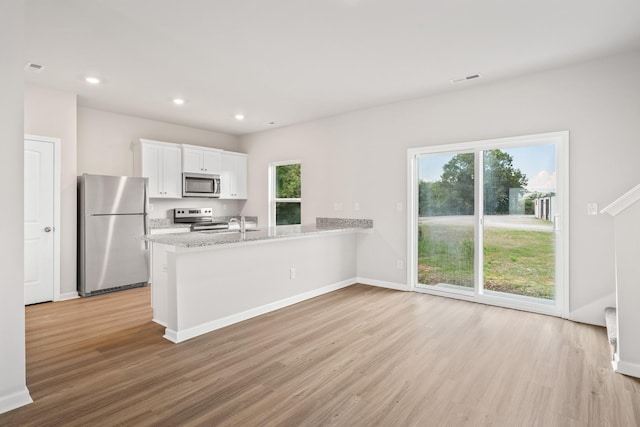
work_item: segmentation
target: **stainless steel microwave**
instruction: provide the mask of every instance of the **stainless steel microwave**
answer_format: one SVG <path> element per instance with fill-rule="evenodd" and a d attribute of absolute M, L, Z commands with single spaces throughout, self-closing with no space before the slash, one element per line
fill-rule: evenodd
<path fill-rule="evenodd" d="M 216 198 L 220 197 L 220 175 L 190 173 L 183 173 L 182 197 Z"/>

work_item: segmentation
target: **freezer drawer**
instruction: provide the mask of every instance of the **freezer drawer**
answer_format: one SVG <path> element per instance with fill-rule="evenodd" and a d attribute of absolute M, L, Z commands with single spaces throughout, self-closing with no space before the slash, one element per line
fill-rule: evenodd
<path fill-rule="evenodd" d="M 101 215 L 85 216 L 83 235 L 81 241 L 80 291 L 83 296 L 99 291 L 104 291 L 111 288 L 147 283 L 149 279 L 149 252 L 144 241 L 140 239 L 144 232 L 145 215 Z"/>

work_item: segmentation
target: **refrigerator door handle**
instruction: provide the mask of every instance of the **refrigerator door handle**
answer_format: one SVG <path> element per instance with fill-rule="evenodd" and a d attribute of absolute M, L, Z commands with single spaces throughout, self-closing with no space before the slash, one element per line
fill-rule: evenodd
<path fill-rule="evenodd" d="M 147 219 L 148 215 L 144 213 L 143 218 L 144 218 L 143 222 L 145 238 L 144 240 L 145 244 L 145 250 L 148 250 L 149 248 L 149 243 L 147 239 L 146 240 L 146 236 L 148 233 L 148 224 Z"/>
<path fill-rule="evenodd" d="M 144 205 L 143 209 L 144 217 L 143 225 L 144 223 L 145 245 L 145 250 L 149 250 L 149 243 L 146 239 L 146 235 L 149 234 L 148 221 L 149 209 L 148 186 L 148 180 L 149 179 L 145 178 L 144 191 Z"/>

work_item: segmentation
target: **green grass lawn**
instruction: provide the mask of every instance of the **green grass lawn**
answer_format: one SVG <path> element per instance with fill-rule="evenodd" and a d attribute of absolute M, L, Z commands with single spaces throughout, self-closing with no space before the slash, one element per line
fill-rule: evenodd
<path fill-rule="evenodd" d="M 550 232 L 493 228 L 484 228 L 484 289 L 548 299 L 554 299 L 554 234 Z M 440 283 L 444 283 L 473 288 L 473 228 L 459 225 L 435 224 L 421 224 L 418 246 L 418 283 L 433 285 Z"/>

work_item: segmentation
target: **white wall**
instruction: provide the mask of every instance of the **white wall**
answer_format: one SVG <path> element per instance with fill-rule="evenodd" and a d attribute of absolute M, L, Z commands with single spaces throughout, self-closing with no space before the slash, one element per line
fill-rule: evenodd
<path fill-rule="evenodd" d="M 131 176 L 133 172 L 133 153 L 130 145 L 141 138 L 170 142 L 219 148 L 231 151 L 239 151 L 239 140 L 237 136 L 152 120 L 108 112 L 80 106 L 77 110 L 78 124 L 78 151 L 77 156 L 78 174 L 88 173 L 95 174 Z"/>
<path fill-rule="evenodd" d="M 77 151 L 76 124 L 76 112 L 77 106 L 75 94 L 43 88 L 27 84 L 24 89 L 24 130 L 26 134 L 60 138 L 61 142 L 60 155 L 60 183 L 61 187 L 60 220 L 60 258 L 61 262 L 60 283 L 61 294 L 72 293 L 76 291 L 77 223 L 77 199 L 76 156 Z"/>
<path fill-rule="evenodd" d="M 2 146 L 0 160 L 0 187 L 3 197 L 3 208 L 0 213 L 0 232 L 2 236 L 2 244 L 0 248 L 0 286 L 2 293 L 0 300 L 0 414 L 31 402 L 26 386 L 25 363 L 25 342 L 23 254 L 23 143 L 23 51 L 24 9 L 23 2 L 19 0 L 7 0 L 2 2 L 2 12 L 0 16 L 0 79 L 0 118 L 0 142 Z"/>
<path fill-rule="evenodd" d="M 480 84 L 456 91 L 351 113 L 242 137 L 242 144 L 249 156 L 249 189 L 251 196 L 244 209 L 262 217 L 267 215 L 266 175 L 269 162 L 298 158 L 302 160 L 303 196 L 303 223 L 313 222 L 316 216 L 336 216 L 373 218 L 375 232 L 359 239 L 359 277 L 406 284 L 406 272 L 396 268 L 396 259 L 406 260 L 406 169 L 408 148 L 564 130 L 570 130 L 570 246 L 570 310 L 575 313 L 597 300 L 606 300 L 614 291 L 613 232 L 611 218 L 587 216 L 586 202 L 599 202 L 603 207 L 640 181 L 640 119 L 640 50 L 601 60 L 529 75 L 493 84 Z M 578 320 L 600 323 L 602 312 L 599 308 Z M 344 212 L 334 212 L 334 202 L 343 202 Z M 403 213 L 396 212 L 397 202 L 402 203 Z M 360 211 L 353 211 L 354 202 L 360 202 Z"/>
<path fill-rule="evenodd" d="M 233 135 L 193 128 L 93 109 L 79 106 L 77 111 L 78 123 L 78 176 L 84 173 L 129 176 L 133 174 L 133 153 L 130 145 L 141 138 L 184 144 L 198 145 L 224 149 L 230 151 L 240 151 L 239 138 Z M 168 200 L 156 199 L 151 201 L 154 209 L 149 216 L 153 218 L 170 218 L 170 209 L 182 207 L 212 207 L 216 216 L 237 215 L 244 205 L 243 201 L 226 201 L 199 199 L 174 199 Z"/>
<path fill-rule="evenodd" d="M 640 228 L 637 221 L 640 217 L 640 205 L 636 194 L 619 201 L 619 205 L 608 212 L 615 217 L 614 221 L 616 248 L 617 298 L 617 338 L 616 353 L 614 359 L 614 369 L 618 372 L 640 378 L 640 339 L 638 339 L 638 325 L 640 325 L 640 311 L 638 307 L 640 300 L 640 286 L 638 286 L 638 277 L 640 277 L 640 263 L 638 263 L 638 252 L 640 248 Z M 619 212 L 614 212 L 631 201 L 634 203 Z"/>

